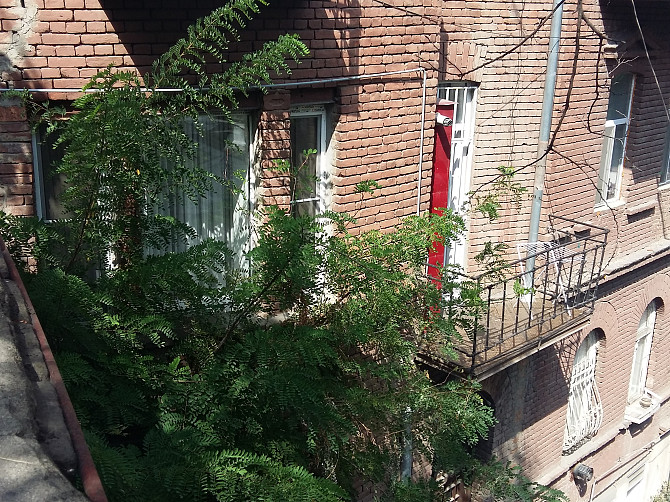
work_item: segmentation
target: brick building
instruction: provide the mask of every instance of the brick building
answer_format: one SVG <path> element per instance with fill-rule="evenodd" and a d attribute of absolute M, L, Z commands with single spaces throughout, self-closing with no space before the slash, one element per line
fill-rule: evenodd
<path fill-rule="evenodd" d="M 437 259 L 459 264 L 474 278 L 480 271 L 474 258 L 488 240 L 506 242 L 511 272 L 500 282 L 479 278 L 486 307 L 478 320 L 480 328 L 467 336 L 458 365 L 479 379 L 499 421 L 481 450 L 520 463 L 532 479 L 564 490 L 572 500 L 642 501 L 658 491 L 670 472 L 670 369 L 663 356 L 670 352 L 670 317 L 665 306 L 670 300 L 670 123 L 666 98 L 670 91 L 669 10 L 663 1 L 607 2 L 567 0 L 553 9 L 550 2 L 401 0 L 277 1 L 249 23 L 231 54 L 231 60 L 284 32 L 298 33 L 312 53 L 266 93 L 251 94 L 227 128 L 207 125 L 242 148 L 230 162 L 249 173 L 243 187 L 253 204 L 271 201 L 287 204 L 291 196 L 284 182 L 271 173 L 272 161 L 312 147 L 318 152 L 312 167 L 320 180 L 301 202 L 314 210 L 331 209 L 354 214 L 361 229 L 390 228 L 405 216 L 447 205 L 459 210 L 471 192 L 493 187 L 503 165 L 515 170 L 515 180 L 532 191 L 539 158 L 547 161 L 538 238 L 529 245 L 531 197 L 507 205 L 495 223 L 469 213 L 467 235 Z M 146 0 L 0 0 L 0 69 L 3 87 L 38 89 L 51 100 L 69 101 L 90 77 L 110 64 L 142 73 L 197 18 L 217 6 L 212 0 L 150 2 Z M 29 129 L 23 109 L 11 100 L 0 103 L 0 197 L 4 208 L 12 213 L 57 217 L 56 186 L 49 182 L 49 151 Z M 539 145 L 550 25 L 560 10 L 562 15 L 556 89 L 547 149 Z M 248 225 L 233 209 L 239 201 L 226 201 L 225 208 L 208 208 L 221 214 L 226 238 L 244 249 Z M 377 198 L 362 198 L 353 187 L 365 178 L 377 181 L 382 188 Z M 453 364 L 427 354 L 423 360 L 438 372 L 451 370 Z M 205 147 L 218 152 L 225 148 L 218 138 Z M 198 219 L 193 209 L 182 216 Z M 534 264 L 525 257 L 536 252 Z"/>

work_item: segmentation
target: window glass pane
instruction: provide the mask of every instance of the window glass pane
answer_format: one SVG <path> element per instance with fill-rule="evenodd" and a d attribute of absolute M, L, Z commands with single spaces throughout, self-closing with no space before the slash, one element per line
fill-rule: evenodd
<path fill-rule="evenodd" d="M 317 164 L 320 152 L 320 139 L 321 115 L 317 116 L 300 116 L 291 118 L 291 147 L 293 174 L 292 213 L 298 215 L 307 215 L 315 216 L 319 209 L 318 177 L 319 173 Z M 318 154 L 304 155 L 307 150 L 316 150 Z"/>
<path fill-rule="evenodd" d="M 646 350 L 647 337 L 646 336 L 637 340 L 634 352 L 633 364 L 631 372 L 631 380 L 629 392 L 629 400 L 633 400 L 641 395 L 646 381 L 646 375 L 642 375 L 644 364 L 643 360 Z"/>
<path fill-rule="evenodd" d="M 664 152 L 663 161 L 660 174 L 660 183 L 665 183 L 670 181 L 670 127 L 668 127 L 666 131 L 666 135 L 665 146 Z"/>
<path fill-rule="evenodd" d="M 613 78 L 611 84 L 607 115 L 607 120 L 626 119 L 629 117 L 631 97 L 632 97 L 633 78 L 633 74 L 622 74 Z"/>
<path fill-rule="evenodd" d="M 634 78 L 632 74 L 622 74 L 612 79 L 607 114 L 607 121 L 604 133 L 603 146 L 601 161 L 599 185 L 599 192 L 596 197 L 596 204 L 618 198 L 620 194 L 621 178 L 624 161 L 626 142 L 627 137 Z"/>
<path fill-rule="evenodd" d="M 645 311 L 639 323 L 637 334 L 637 340 L 635 346 L 629 386 L 628 402 L 631 403 L 643 395 L 646 383 L 649 359 L 653 340 L 653 332 L 656 315 L 656 307 L 653 301 Z"/>
<path fill-rule="evenodd" d="M 52 147 L 57 139 L 56 133 L 49 135 L 46 134 L 46 125 L 41 125 L 37 133 L 37 137 L 36 168 L 40 170 L 41 185 L 36 190 L 41 198 L 42 206 L 42 214 L 38 215 L 42 218 L 48 220 L 53 220 L 67 218 L 68 214 L 65 210 L 61 202 L 61 197 L 67 186 L 65 180 L 65 176 L 56 172 L 57 165 L 62 160 L 64 153 L 64 148 L 61 144 L 55 149 Z"/>
<path fill-rule="evenodd" d="M 624 160 L 624 151 L 627 129 L 627 124 L 618 124 L 614 130 L 614 136 L 612 144 L 612 149 L 609 172 L 607 178 L 607 193 L 606 197 L 608 200 L 616 197 L 620 182 L 620 178 Z"/>

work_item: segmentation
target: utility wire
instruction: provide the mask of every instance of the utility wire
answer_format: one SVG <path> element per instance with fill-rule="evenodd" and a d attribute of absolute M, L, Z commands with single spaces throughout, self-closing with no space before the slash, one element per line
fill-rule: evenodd
<path fill-rule="evenodd" d="M 538 25 L 533 31 L 514 46 L 498 56 L 487 61 L 463 73 L 463 76 L 476 71 L 510 55 L 518 49 L 537 34 L 545 23 L 552 18 L 556 11 L 564 4 L 566 0 L 560 0 L 548 15 L 541 19 Z"/>

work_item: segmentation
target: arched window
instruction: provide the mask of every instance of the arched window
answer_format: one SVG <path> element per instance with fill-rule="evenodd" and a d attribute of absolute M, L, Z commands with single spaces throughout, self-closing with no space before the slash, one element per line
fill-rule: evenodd
<path fill-rule="evenodd" d="M 645 388 L 646 384 L 649 359 L 651 351 L 656 314 L 656 303 L 652 301 L 645 310 L 638 326 L 636 342 L 634 351 L 632 368 L 630 378 L 628 397 L 628 404 L 632 404 L 645 394 Z"/>
<path fill-rule="evenodd" d="M 599 341 L 598 334 L 593 330 L 582 342 L 575 354 L 571 376 L 566 421 L 564 434 L 563 453 L 568 455 L 596 433 L 602 422 L 602 407 L 596 384 L 596 366 Z"/>

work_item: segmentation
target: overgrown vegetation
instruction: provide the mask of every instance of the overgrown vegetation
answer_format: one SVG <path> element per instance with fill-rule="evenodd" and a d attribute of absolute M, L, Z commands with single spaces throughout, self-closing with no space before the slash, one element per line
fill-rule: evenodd
<path fill-rule="evenodd" d="M 64 199 L 71 219 L 53 224 L 5 216 L 2 230 L 15 254 L 34 257 L 37 265 L 27 270 L 26 283 L 56 356 L 111 501 L 219 500 L 336 501 L 352 499 L 360 482 L 378 482 L 381 500 L 424 501 L 445 499 L 437 474 L 457 475 L 496 500 L 565 500 L 560 493 L 531 483 L 510 466 L 476 461 L 470 450 L 493 426 L 492 410 L 482 403 L 476 382 L 458 378 L 436 385 L 414 362 L 419 346 L 439 345 L 447 355 L 480 299 L 465 283 L 450 283 L 446 275 L 442 287 L 462 291 L 446 305 L 442 293 L 425 275 L 426 256 L 434 241 L 447 242 L 463 231 L 463 221 L 447 210 L 443 216 L 408 217 L 393 233 L 370 232 L 354 235 L 347 231 L 353 220 L 345 215 L 298 216 L 275 206 L 263 209 L 248 272 L 232 269 L 226 242 L 207 241 L 180 253 L 166 252 L 171 241 L 194 233 L 182 223 L 161 215 L 160 206 L 167 196 L 200 198 L 213 183 L 228 183 L 188 164 L 195 146 L 183 130 L 183 118 L 214 110 L 227 115 L 236 106 L 235 93 L 269 80 L 269 71 L 288 71 L 284 59 L 306 56 L 306 49 L 295 37 L 286 36 L 213 77 L 204 72 L 209 59 L 223 60 L 229 39 L 261 1 L 235 0 L 203 19 L 154 66 L 153 73 L 141 82 L 136 76 L 108 69 L 94 77 L 88 87 L 100 91 L 83 95 L 69 121 L 57 121 L 54 112 L 37 104 L 67 152 L 58 170 L 67 176 L 69 186 Z M 436 475 L 417 482 L 399 479 L 401 462 L 410 440 L 415 458 L 426 458 Z M 151 93 L 151 86 L 183 88 L 183 93 Z M 379 187 L 372 181 L 358 188 L 367 197 Z"/>
<path fill-rule="evenodd" d="M 666 502 L 670 501 L 670 484 L 665 482 L 659 494 L 656 495 L 652 501 L 653 502 Z"/>

